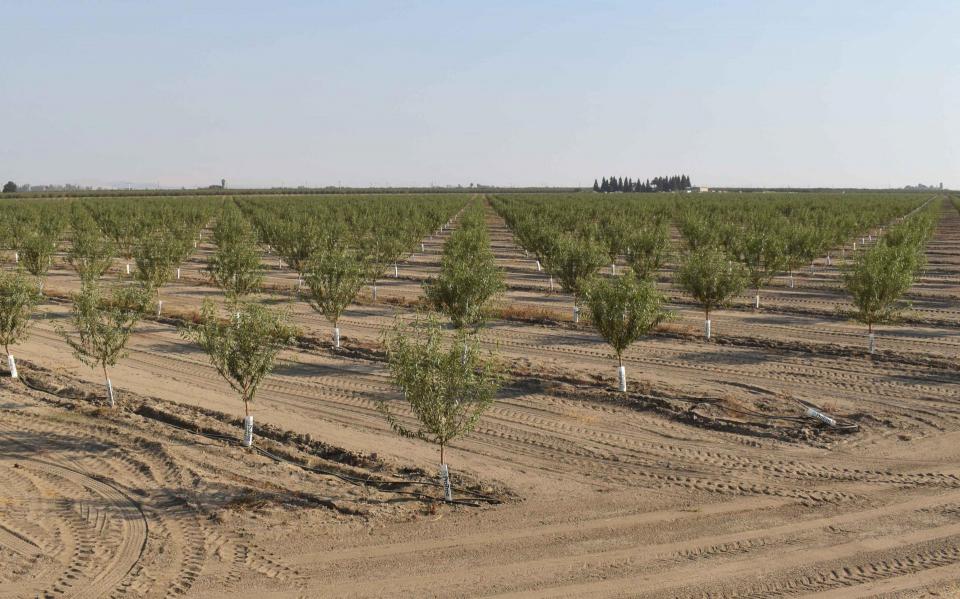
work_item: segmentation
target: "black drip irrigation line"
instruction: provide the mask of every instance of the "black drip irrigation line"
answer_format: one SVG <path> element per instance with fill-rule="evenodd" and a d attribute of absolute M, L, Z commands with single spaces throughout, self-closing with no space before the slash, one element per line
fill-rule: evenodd
<path fill-rule="evenodd" d="M 384 492 L 410 496 L 423 500 L 438 502 L 438 499 L 412 491 L 387 488 L 396 485 L 420 486 L 438 488 L 442 488 L 441 484 L 434 482 L 401 480 L 395 481 L 358 477 L 344 474 L 331 470 L 307 466 L 256 446 L 250 446 L 253 450 L 262 455 L 277 462 L 290 464 L 312 473 L 333 477 L 347 483 L 362 486 L 370 486 Z M 214 440 L 219 440 L 232 443 L 237 440 L 231 436 L 204 432 L 194 430 L 167 422 L 163 423 L 179 430 Z M 459 490 L 469 495 L 477 500 L 496 505 L 502 504 L 501 500 L 467 489 Z M 453 500 L 445 503 L 475 507 L 481 507 L 477 503 L 461 500 Z"/>
<path fill-rule="evenodd" d="M 387 488 L 396 485 L 421 486 L 442 489 L 443 487 L 440 483 L 429 481 L 422 481 L 400 480 L 395 481 L 366 478 L 352 476 L 325 469 L 308 466 L 272 453 L 268 451 L 255 446 L 250 446 L 254 451 L 274 461 L 293 465 L 316 474 L 334 477 L 350 484 L 373 487 L 380 491 L 402 495 L 411 496 L 425 501 L 438 502 L 436 498 L 412 491 Z M 219 441 L 233 443 L 237 440 L 232 436 L 194 430 L 164 421 L 163 424 L 188 433 Z M 477 501 L 481 501 L 493 505 L 503 504 L 502 500 L 465 488 L 459 492 L 469 495 Z M 21 381 L 28 387 L 36 391 L 57 397 L 62 397 L 32 383 L 28 379 L 21 377 Z M 480 507 L 479 503 L 456 499 L 449 501 L 444 500 L 443 503 L 473 507 Z M 83 399 L 82 397 L 74 396 L 67 399 Z"/>

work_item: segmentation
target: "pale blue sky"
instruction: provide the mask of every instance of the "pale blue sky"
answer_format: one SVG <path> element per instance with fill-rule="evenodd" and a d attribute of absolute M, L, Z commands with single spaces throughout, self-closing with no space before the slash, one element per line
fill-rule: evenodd
<path fill-rule="evenodd" d="M 897 186 L 920 182 L 960 187 L 960 1 L 514 2 L 60 2 L 0 0 L 0 178 L 33 183 L 128 181 L 193 186 L 226 179 L 233 186 L 300 185 L 419 185 L 479 182 L 506 185 L 587 185 L 604 173 L 645 177 L 683 171 L 700 185 Z"/>

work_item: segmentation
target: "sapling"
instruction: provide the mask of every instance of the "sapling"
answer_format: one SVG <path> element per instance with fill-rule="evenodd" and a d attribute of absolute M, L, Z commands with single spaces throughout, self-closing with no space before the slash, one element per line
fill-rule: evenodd
<path fill-rule="evenodd" d="M 875 351 L 874 325 L 893 321 L 905 306 L 899 305 L 899 299 L 911 286 L 922 258 L 916 248 L 909 245 L 893 246 L 882 241 L 868 250 L 862 251 L 857 255 L 852 264 L 846 266 L 842 274 L 844 285 L 851 296 L 854 307 L 853 318 L 868 326 L 868 347 L 871 354 Z"/>
<path fill-rule="evenodd" d="M 4 346 L 11 378 L 18 378 L 15 359 L 10 350 L 10 346 L 17 343 L 25 337 L 31 323 L 31 317 L 34 309 L 41 299 L 36 283 L 23 274 L 0 271 L 0 343 Z"/>
<path fill-rule="evenodd" d="M 626 253 L 628 264 L 637 278 L 650 278 L 654 276 L 657 270 L 663 267 L 669 258 L 671 247 L 667 227 L 663 224 L 652 224 L 641 228 L 635 233 L 630 236 Z"/>
<path fill-rule="evenodd" d="M 38 279 L 38 289 L 42 291 L 44 280 L 51 266 L 56 247 L 56 239 L 38 232 L 24 239 L 20 252 L 19 266 Z"/>
<path fill-rule="evenodd" d="M 665 298 L 656 288 L 655 284 L 647 279 L 638 279 L 632 273 L 610 280 L 595 278 L 586 286 L 585 299 L 591 323 L 595 326 L 602 337 L 611 345 L 618 360 L 619 391 L 625 392 L 627 387 L 625 368 L 623 364 L 623 351 L 671 315 L 663 309 Z"/>
<path fill-rule="evenodd" d="M 424 288 L 426 298 L 431 307 L 447 316 L 457 329 L 471 328 L 475 330 L 481 326 L 484 320 L 486 306 L 492 298 L 506 288 L 502 271 L 496 264 L 485 228 L 470 228 L 466 226 L 455 231 L 444 247 L 440 274 L 425 281 Z"/>
<path fill-rule="evenodd" d="M 185 252 L 186 241 L 170 232 L 166 231 L 145 235 L 137 244 L 134 249 L 134 258 L 137 267 L 135 277 L 143 284 L 144 288 L 153 293 L 157 302 L 157 314 L 159 317 L 162 307 L 162 301 L 160 297 L 160 289 L 173 275 L 176 266 L 181 260 Z"/>
<path fill-rule="evenodd" d="M 102 234 L 93 218 L 85 210 L 81 208 L 73 214 L 73 230 L 72 243 L 67 253 L 67 261 L 73 267 L 80 277 L 82 283 L 94 282 L 106 273 L 112 264 L 115 251 L 115 245 L 109 238 Z"/>
<path fill-rule="evenodd" d="M 600 237 L 603 243 L 606 245 L 611 267 L 611 274 L 616 276 L 617 272 L 616 267 L 616 261 L 618 257 L 626 251 L 628 244 L 628 224 L 620 214 L 614 214 L 600 222 Z"/>
<path fill-rule="evenodd" d="M 308 261 L 305 275 L 309 293 L 306 300 L 312 308 L 324 316 L 333 325 L 333 336 L 335 348 L 340 348 L 340 332 L 338 321 L 345 309 L 353 302 L 367 278 L 367 268 L 356 253 L 339 246 L 335 246 L 318 252 Z"/>
<path fill-rule="evenodd" d="M 562 290 L 574 296 L 574 306 L 573 310 L 574 322 L 579 322 L 579 307 L 583 285 L 604 265 L 607 259 L 607 252 L 603 245 L 589 238 L 579 238 L 570 234 L 562 234 L 556 241 L 547 258 L 549 271 L 558 277 Z"/>
<path fill-rule="evenodd" d="M 677 272 L 676 284 L 684 291 L 692 296 L 703 308 L 705 316 L 705 337 L 711 339 L 711 311 L 728 304 L 731 298 L 743 290 L 746 283 L 746 271 L 742 264 L 732 260 L 722 249 L 708 245 L 687 253 Z"/>
<path fill-rule="evenodd" d="M 388 264 L 395 261 L 403 250 L 405 245 L 404 241 L 396 234 L 392 235 L 382 231 L 371 231 L 360 244 L 364 253 L 364 261 L 368 266 L 368 281 L 371 286 L 372 299 L 377 301 L 377 283 Z"/>
<path fill-rule="evenodd" d="M 387 401 L 380 398 L 377 406 L 393 430 L 404 437 L 417 438 L 438 445 L 440 456 L 440 472 L 447 502 L 452 500 L 452 492 L 449 481 L 449 470 L 445 460 L 445 448 L 456 438 L 473 430 L 484 412 L 492 403 L 501 381 L 501 368 L 491 356 L 482 357 L 478 339 L 463 330 L 458 331 L 455 338 L 449 342 L 445 339 L 441 325 L 433 318 L 418 320 L 411 325 L 399 323 L 385 336 L 390 371 L 395 384 L 401 389 L 418 424 L 412 427 L 395 415 Z"/>
<path fill-rule="evenodd" d="M 180 330 L 183 337 L 198 344 L 208 355 L 211 363 L 217 371 L 240 396 L 244 404 L 244 433 L 243 446 L 250 447 L 253 442 L 253 418 L 250 412 L 250 406 L 263 379 L 271 372 L 280 351 L 293 343 L 297 331 L 287 324 L 289 316 L 284 312 L 278 312 L 252 302 L 240 302 L 234 306 L 236 312 L 223 319 L 214 303 L 209 300 L 204 300 L 199 317 L 199 324 L 186 326 Z"/>
<path fill-rule="evenodd" d="M 755 290 L 755 308 L 760 309 L 760 297 L 761 289 L 768 284 L 776 274 L 786 266 L 785 244 L 769 222 L 761 221 L 754 223 L 740 234 L 736 247 L 746 268 L 751 288 Z"/>
<path fill-rule="evenodd" d="M 110 407 L 115 407 L 115 395 L 107 367 L 114 367 L 120 359 L 126 355 L 126 346 L 149 301 L 149 292 L 142 287 L 134 284 L 114 285 L 107 294 L 95 283 L 83 284 L 80 294 L 74 294 L 72 311 L 68 320 L 72 332 L 62 325 L 56 325 L 56 330 L 65 340 L 79 361 L 93 369 L 101 368 L 105 379 Z"/>
<path fill-rule="evenodd" d="M 820 239 L 814 227 L 801 224 L 793 224 L 784 230 L 785 240 L 783 247 L 784 252 L 783 264 L 788 269 L 790 289 L 795 287 L 794 272 L 804 264 L 811 262 L 820 246 Z M 828 254 L 827 260 L 829 266 L 830 258 Z"/>
<path fill-rule="evenodd" d="M 206 267 L 211 278 L 224 291 L 228 298 L 237 299 L 256 292 L 262 284 L 264 276 L 259 253 L 255 244 L 253 230 L 228 236 L 224 235 L 216 236 L 217 248 Z"/>

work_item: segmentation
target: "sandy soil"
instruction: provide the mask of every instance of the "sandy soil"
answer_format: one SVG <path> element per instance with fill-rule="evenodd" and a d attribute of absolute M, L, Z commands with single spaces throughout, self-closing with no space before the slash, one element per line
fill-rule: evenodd
<path fill-rule="evenodd" d="M 318 341 L 288 352 L 254 404 L 257 423 L 271 425 L 257 444 L 286 462 L 237 446 L 242 405 L 199 352 L 180 339 L 173 320 L 146 320 L 132 341 L 131 355 L 112 372 L 122 403 L 117 411 L 104 410 L 101 376 L 77 363 L 52 329 L 69 308 L 56 300 L 45 305 L 28 342 L 14 349 L 29 384 L 3 379 L 0 394 L 0 564 L 0 597 L 186 596 L 339 597 L 507 596 L 528 597 L 960 597 L 960 387 L 957 285 L 960 274 L 960 214 L 946 207 L 927 255 L 931 270 L 912 291 L 914 313 L 928 324 L 884 328 L 878 357 L 865 355 L 863 330 L 833 314 L 841 298 L 835 269 L 824 264 L 764 293 L 760 312 L 742 304 L 714 316 L 716 343 L 699 339 L 699 314 L 678 302 L 679 318 L 670 329 L 636 345 L 626 358 L 632 388 L 626 400 L 612 391 L 616 363 L 591 329 L 564 321 L 571 298 L 546 292 L 549 282 L 515 247 L 501 220 L 489 215 L 495 250 L 510 276 L 504 303 L 517 318 L 491 321 L 484 342 L 506 358 L 513 376 L 477 429 L 448 452 L 463 505 L 441 505 L 431 475 L 438 459 L 434 448 L 392 435 L 374 405 L 380 398 L 399 401 L 375 345 L 380 330 L 417 298 L 420 279 L 436 272 L 443 236 L 425 240 L 425 251 L 400 265 L 401 278 L 382 281 L 378 302 L 363 301 L 341 322 L 346 348 L 329 348 L 329 325 L 300 301 L 292 304 L 297 322 Z M 173 315 L 195 309 L 201 298 L 220 296 L 198 276 L 210 247 L 203 244 L 183 269 L 184 278 L 164 288 L 165 309 Z M 800 400 L 812 403 L 859 427 L 855 434 L 838 434 L 804 418 Z M 46 283 L 54 296 L 77 288 L 74 276 L 59 268 Z M 293 288 L 296 274 L 273 271 L 270 282 Z M 174 427 L 177 423 L 203 428 L 205 437 Z"/>

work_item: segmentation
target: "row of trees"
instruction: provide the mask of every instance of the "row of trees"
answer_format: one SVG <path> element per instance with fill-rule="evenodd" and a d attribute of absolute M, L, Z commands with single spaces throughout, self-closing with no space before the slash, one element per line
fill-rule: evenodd
<path fill-rule="evenodd" d="M 603 177 L 599 183 L 595 178 L 592 189 L 597 192 L 638 192 L 642 193 L 683 191 L 691 187 L 690 177 L 686 175 L 676 175 L 664 177 L 658 177 L 641 181 L 639 178 L 635 180 L 628 177 Z"/>
<path fill-rule="evenodd" d="M 922 265 L 922 249 L 931 232 L 937 203 L 918 205 L 915 198 L 894 198 L 890 204 L 856 216 L 846 206 L 830 219 L 825 207 L 784 202 L 739 215 L 739 223 L 721 217 L 709 227 L 710 217 L 733 216 L 736 208 L 716 203 L 683 206 L 677 215 L 685 242 L 673 283 L 704 309 L 706 337 L 711 338 L 711 314 L 748 288 L 755 290 L 755 307 L 760 307 L 760 291 L 776 275 L 788 271 L 793 287 L 793 271 L 817 258 L 844 231 L 910 210 L 910 216 L 885 234 L 882 226 L 877 233 L 882 240 L 866 247 L 862 238 L 859 250 L 844 263 L 843 280 L 855 306 L 854 317 L 868 325 L 871 353 L 874 347 L 872 324 L 889 320 L 897 311 L 897 301 L 908 288 Z M 507 221 L 521 245 L 536 256 L 538 266 L 545 266 L 551 278 L 559 278 L 561 289 L 574 297 L 574 322 L 579 319 L 579 308 L 590 282 L 609 258 L 614 275 L 616 257 L 624 255 L 636 280 L 651 280 L 656 270 L 664 266 L 672 254 L 662 210 L 647 211 L 646 218 L 628 229 L 618 215 L 605 214 L 585 225 L 586 212 L 561 199 L 552 204 L 542 198 L 532 207 L 511 197 L 494 199 L 494 205 Z M 858 210 L 864 206 L 858 199 L 852 208 Z M 820 222 L 820 226 L 807 222 L 807 217 Z"/>
<path fill-rule="evenodd" d="M 480 331 L 492 299 L 504 289 L 503 276 L 494 259 L 487 234 L 482 206 L 473 203 L 461 212 L 459 225 L 445 245 L 439 275 L 423 283 L 427 305 L 448 318 L 455 333 L 451 339 L 435 315 L 399 325 L 384 335 L 391 371 L 417 422 L 396 413 L 385 401 L 378 406 L 396 432 L 430 441 L 440 446 L 442 480 L 449 489 L 449 474 L 443 451 L 450 441 L 472 429 L 494 397 L 502 372 L 496 361 L 481 351 Z M 549 271 L 574 298 L 575 320 L 581 307 L 617 356 L 620 390 L 628 388 L 622 355 L 631 344 L 671 316 L 653 278 L 671 254 L 666 219 L 657 212 L 641 227 L 625 231 L 616 217 L 565 230 L 537 231 L 535 224 L 549 222 L 541 215 L 528 216 L 500 203 Z M 182 334 L 208 352 L 212 364 L 244 401 L 244 445 L 253 443 L 253 420 L 249 405 L 282 349 L 292 343 L 299 333 L 289 322 L 289 310 L 272 310 L 250 296 L 260 288 L 263 275 L 256 230 L 238 206 L 228 201 L 219 208 L 213 237 L 218 246 L 208 267 L 211 279 L 224 290 L 226 301 L 222 307 L 207 299 L 195 323 L 183 325 Z M 67 258 L 83 281 L 66 324 L 56 328 L 83 363 L 103 370 L 111 406 L 115 399 L 109 371 L 122 356 L 133 331 L 173 268 L 193 244 L 183 242 L 195 236 L 188 228 L 159 223 L 134 246 L 137 273 L 107 286 L 101 279 L 111 263 L 116 242 L 97 225 L 90 210 L 73 205 L 69 216 L 71 237 Z M 933 215 L 922 210 L 886 232 L 879 242 L 858 253 L 843 273 L 860 318 L 870 326 L 872 352 L 872 325 L 894 315 L 896 303 L 922 265 L 922 249 L 932 230 Z M 370 259 L 354 235 L 344 234 L 349 218 L 316 220 L 301 233 L 312 235 L 303 245 L 309 248 L 297 268 L 307 287 L 306 301 L 333 324 L 335 346 L 339 346 L 338 318 L 369 279 Z M 677 271 L 676 284 L 704 307 L 707 337 L 710 333 L 710 313 L 751 284 L 748 242 L 738 257 L 721 236 L 687 245 Z M 23 266 L 20 273 L 4 273 L 0 283 L 0 328 L 13 374 L 16 366 L 8 348 L 26 333 L 31 312 L 40 300 L 39 286 Z M 599 276 L 600 267 L 624 254 L 632 269 L 618 277 Z M 603 236 L 627 240 L 615 254 Z M 449 214 L 426 222 L 431 228 L 449 221 Z"/>
<path fill-rule="evenodd" d="M 448 343 L 439 322 L 433 317 L 398 327 L 386 336 L 391 371 L 420 424 L 414 428 L 382 402 L 381 409 L 396 431 L 432 441 L 440 446 L 442 470 L 450 499 L 448 470 L 442 452 L 451 439 L 473 428 L 493 397 L 500 380 L 496 362 L 481 355 L 477 334 L 489 299 L 503 288 L 502 274 L 494 264 L 481 214 L 475 205 L 445 248 L 441 275 L 425 283 L 431 305 L 446 314 L 457 331 L 454 343 Z M 263 274 L 254 229 L 233 202 L 226 202 L 218 213 L 213 235 L 217 247 L 207 269 L 212 280 L 225 291 L 225 304 L 221 307 L 206 299 L 195 322 L 183 325 L 182 335 L 207 351 L 212 364 L 244 401 L 244 445 L 253 443 L 253 419 L 249 408 L 264 377 L 269 373 L 280 351 L 291 344 L 299 332 L 289 324 L 289 310 L 269 308 L 250 296 L 259 289 Z M 185 245 L 168 227 L 159 226 L 133 246 L 137 269 L 132 278 L 122 277 L 113 283 L 103 281 L 117 244 L 103 233 L 86 209 L 76 206 L 70 217 L 72 239 L 66 257 L 81 279 L 81 292 L 74 294 L 70 318 L 56 328 L 81 362 L 104 373 L 110 406 L 116 401 L 109 370 L 124 356 L 129 338 L 155 297 L 160 284 Z M 311 243 L 312 250 L 301 265 L 308 291 L 306 300 L 334 324 L 369 276 L 367 261 L 350 243 L 349 237 L 326 236 Z M 22 270 L 12 273 L 0 271 L 0 327 L 5 348 L 25 336 L 32 312 L 41 299 L 38 285 Z"/>

